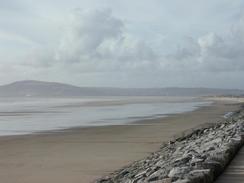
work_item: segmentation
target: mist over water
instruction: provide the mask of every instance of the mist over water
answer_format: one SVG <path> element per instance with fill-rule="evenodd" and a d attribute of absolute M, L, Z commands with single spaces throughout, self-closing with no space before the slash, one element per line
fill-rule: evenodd
<path fill-rule="evenodd" d="M 94 98 L 85 97 L 83 98 L 28 98 L 23 99 L 19 98 L 4 98 L 0 99 L 0 136 L 11 135 L 17 135 L 56 130 L 78 127 L 98 126 L 111 125 L 131 124 L 131 122 L 137 121 L 143 119 L 148 119 L 162 117 L 172 114 L 181 113 L 194 110 L 201 106 L 210 105 L 210 102 L 202 101 L 200 99 L 175 97 L 170 98 L 166 97 L 92 97 Z"/>

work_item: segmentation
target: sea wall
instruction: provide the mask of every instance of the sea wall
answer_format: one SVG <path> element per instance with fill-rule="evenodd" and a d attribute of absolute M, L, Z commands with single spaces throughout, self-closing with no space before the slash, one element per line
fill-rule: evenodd
<path fill-rule="evenodd" d="M 126 167 L 98 180 L 97 183 L 148 183 L 146 182 L 155 183 L 211 183 L 224 169 L 233 158 L 240 148 L 244 143 L 244 110 L 239 111 L 234 113 L 226 119 L 215 124 L 208 124 L 207 126 L 199 128 L 175 138 L 171 141 L 162 145 L 159 151 L 153 153 L 144 159 L 137 161 Z"/>

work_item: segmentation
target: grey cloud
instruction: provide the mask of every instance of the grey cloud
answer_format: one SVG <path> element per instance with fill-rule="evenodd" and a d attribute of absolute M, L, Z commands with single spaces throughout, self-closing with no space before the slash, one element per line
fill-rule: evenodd
<path fill-rule="evenodd" d="M 234 31 L 229 31 L 228 33 L 221 35 L 217 35 L 212 33 L 202 37 L 198 39 L 199 44 L 201 51 L 200 57 L 198 58 L 201 62 L 202 66 L 211 71 L 235 71 L 239 70 L 244 71 L 244 64 L 243 60 L 244 56 L 244 31 L 243 27 L 238 25 L 236 30 Z"/>
<path fill-rule="evenodd" d="M 79 68 L 84 71 L 88 72 L 92 72 L 92 69 L 97 72 L 102 71 L 109 71 L 131 69 L 143 67 L 147 66 L 151 67 L 151 62 L 156 61 L 158 57 L 154 52 L 151 47 L 147 45 L 144 41 L 136 39 L 127 33 L 125 29 L 124 22 L 120 19 L 113 16 L 112 11 L 108 9 L 84 11 L 77 9 L 71 14 L 71 20 L 68 25 L 67 29 L 56 52 L 56 62 L 62 62 L 65 64 L 75 64 L 75 68 Z"/>
<path fill-rule="evenodd" d="M 205 35 L 199 37 L 195 39 L 189 39 L 185 41 L 185 46 L 179 48 L 173 53 L 167 56 L 166 57 L 164 62 L 168 63 L 167 67 L 172 70 L 184 70 L 204 72 L 215 72 L 216 74 L 219 72 L 227 72 L 244 71 L 244 60 L 243 62 L 244 54 L 244 29 L 242 17 L 239 22 L 231 27 L 227 30 L 217 33 L 209 33 Z"/>
<path fill-rule="evenodd" d="M 40 79 L 70 82 L 76 80 L 78 85 L 98 85 L 131 86 L 138 85 L 146 87 L 151 86 L 226 86 L 234 87 L 233 83 L 225 85 L 225 80 L 238 81 L 235 86 L 240 85 L 244 73 L 244 23 L 240 13 L 244 6 L 242 0 L 231 1 L 227 0 L 217 0 L 213 2 L 209 0 L 197 2 L 193 0 L 186 0 L 186 2 L 166 1 L 122 1 L 105 0 L 79 1 L 74 0 L 68 1 L 61 0 L 51 1 L 45 0 L 36 2 L 25 0 L 0 1 L 0 26 L 0 50 L 1 62 L 0 60 L 1 78 L 7 78 L 7 71 L 11 71 L 11 80 L 24 79 Z M 67 19 L 66 15 L 75 7 L 82 7 L 82 9 L 75 9 Z M 118 84 L 117 80 L 124 81 Z"/>
<path fill-rule="evenodd" d="M 66 25 L 66 30 L 63 35 L 60 43 L 56 50 L 51 55 L 50 53 L 44 57 L 37 56 L 37 61 L 42 62 L 39 64 L 32 64 L 45 67 L 62 67 L 77 72 L 89 73 L 122 71 L 123 72 L 138 72 L 142 71 L 146 73 L 163 72 L 169 71 L 174 72 L 190 71 L 205 72 L 230 72 L 238 70 L 243 71 L 244 67 L 242 59 L 244 56 L 244 33 L 242 19 L 228 31 L 219 34 L 215 33 L 209 33 L 198 38 L 186 37 L 183 40 L 182 46 L 178 47 L 176 51 L 168 55 L 164 55 L 157 52 L 149 45 L 144 41 L 136 39 L 126 31 L 125 24 L 122 20 L 112 15 L 111 9 L 90 10 L 84 11 L 77 9 L 71 13 L 69 21 Z"/>
<path fill-rule="evenodd" d="M 83 59 L 93 59 L 91 58 L 97 55 L 96 50 L 102 43 L 108 39 L 115 39 L 120 36 L 123 26 L 123 22 L 119 19 L 112 17 L 111 10 L 105 9 L 107 10 L 86 11 L 82 11 L 78 9 L 72 13 L 69 24 L 67 25 L 67 29 L 64 36 L 61 41 L 57 55 L 57 59 L 62 59 L 68 62 L 79 62 Z"/>
<path fill-rule="evenodd" d="M 25 10 L 25 7 L 24 9 L 23 3 L 22 3 L 18 0 L 10 0 L 8 1 L 4 0 L 0 0 L 0 9 L 2 13 L 3 11 L 8 12 L 8 11 L 13 13 L 15 12 L 19 12 Z"/>

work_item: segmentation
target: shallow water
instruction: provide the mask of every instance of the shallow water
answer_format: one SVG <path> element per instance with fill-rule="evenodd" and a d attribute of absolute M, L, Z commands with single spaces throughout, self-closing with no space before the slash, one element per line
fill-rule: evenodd
<path fill-rule="evenodd" d="M 85 98 L 41 98 L 27 98 L 23 99 L 17 98 L 4 98 L 0 99 L 0 136 L 9 135 L 16 135 L 27 134 L 51 130 L 65 129 L 75 127 L 95 126 L 112 125 L 118 125 L 128 123 L 142 119 L 148 119 L 167 116 L 169 114 L 173 114 L 186 112 L 194 110 L 201 106 L 205 106 L 211 103 L 194 98 L 186 98 L 176 97 L 172 98 L 164 97 L 99 97 L 91 98 L 87 97 Z"/>

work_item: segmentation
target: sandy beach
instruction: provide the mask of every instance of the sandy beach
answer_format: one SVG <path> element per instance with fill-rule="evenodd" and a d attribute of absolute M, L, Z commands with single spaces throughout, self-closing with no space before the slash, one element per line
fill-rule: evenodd
<path fill-rule="evenodd" d="M 227 101 L 222 100 L 218 100 L 211 106 L 207 107 L 203 107 L 192 112 L 181 114 L 173 115 L 169 117 L 150 120 L 139 121 L 130 125 L 124 125 L 97 127 L 79 128 L 42 134 L 16 136 L 0 137 L 0 172 L 1 182 L 6 183 L 68 183 L 84 183 L 91 182 L 98 178 L 107 174 L 145 156 L 159 148 L 163 141 L 167 141 L 175 135 L 185 130 L 190 129 L 205 123 L 215 122 L 223 118 L 223 115 L 228 112 L 237 110 L 239 105 L 231 100 Z"/>
<path fill-rule="evenodd" d="M 244 183 L 244 156 L 235 156 L 242 147 L 240 154 L 244 153 L 244 15 L 244 0 L 206 0 L 198 1 L 136 0 L 132 1 L 118 0 L 41 0 L 37 1 L 27 0 L 0 0 L 0 179 L 0 183 L 193 183 L 212 182 L 222 175 L 221 181 L 233 183 L 237 171 L 240 175 L 237 179 Z"/>

